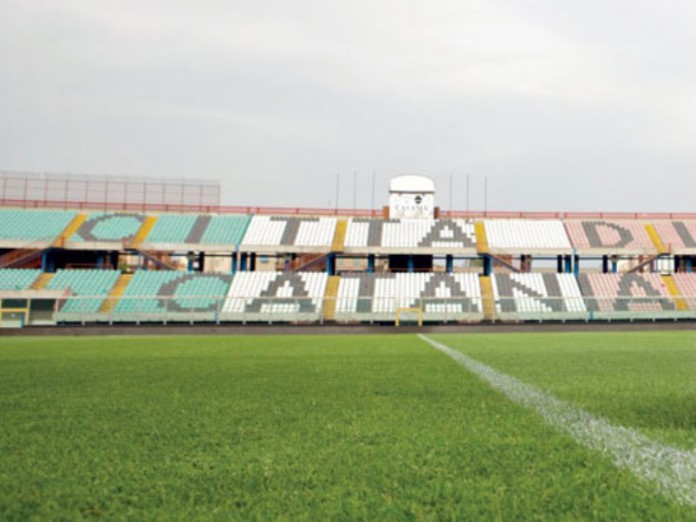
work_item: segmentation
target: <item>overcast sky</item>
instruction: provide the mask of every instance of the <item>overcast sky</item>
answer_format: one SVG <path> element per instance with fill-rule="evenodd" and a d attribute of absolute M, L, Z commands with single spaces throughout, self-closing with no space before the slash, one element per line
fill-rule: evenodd
<path fill-rule="evenodd" d="M 471 174 L 470 208 L 483 208 L 483 178 L 488 175 L 490 210 L 599 210 L 696 211 L 696 4 L 692 1 L 605 1 L 559 2 L 555 0 L 357 1 L 269 0 L 0 0 L 0 169 L 221 179 L 225 204 L 304 206 L 335 206 L 336 173 L 341 173 L 340 207 L 353 206 L 353 176 L 357 172 L 359 208 L 370 206 L 372 177 L 376 173 L 376 205 L 386 203 L 387 180 L 394 175 L 419 172 L 436 180 L 438 204 L 449 206 L 449 177 L 454 176 L 454 208 L 465 208 L 465 176 Z"/>

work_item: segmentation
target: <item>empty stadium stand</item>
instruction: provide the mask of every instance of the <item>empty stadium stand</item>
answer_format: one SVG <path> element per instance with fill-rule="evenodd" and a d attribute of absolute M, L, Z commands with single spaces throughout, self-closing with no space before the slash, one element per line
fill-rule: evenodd
<path fill-rule="evenodd" d="M 328 277 L 326 273 L 318 272 L 241 272 L 236 274 L 228 292 L 223 309 L 222 319 L 248 322 L 259 321 L 317 321 L 321 319 L 323 303 Z"/>
<path fill-rule="evenodd" d="M 466 253 L 470 254 L 476 252 L 476 235 L 473 222 L 458 219 L 424 220 L 389 220 L 354 218 L 348 223 L 344 247 L 346 252 L 397 253 Z"/>
<path fill-rule="evenodd" d="M 58 320 L 66 318 L 71 314 L 96 313 L 100 310 L 103 302 L 118 279 L 120 272 L 113 270 L 81 270 L 58 270 L 45 287 L 49 290 L 68 290 L 73 297 L 68 297 L 57 315 Z"/>
<path fill-rule="evenodd" d="M 696 248 L 696 216 L 646 216 L 588 219 L 586 215 L 517 217 L 468 219 L 385 219 L 378 217 L 249 214 L 254 210 L 236 210 L 240 214 L 174 213 L 165 212 L 10 209 L 0 209 L 0 293 L 0 301 L 19 295 L 55 301 L 57 311 L 42 309 L 42 320 L 71 321 L 155 322 L 178 321 L 284 322 L 393 322 L 398 309 L 418 309 L 425 321 L 627 320 L 696 318 Z M 624 273 L 579 272 L 587 258 L 599 266 L 604 270 Z M 254 272 L 283 265 L 285 261 L 285 272 Z M 187 261 L 190 272 L 181 272 L 183 261 Z M 123 271 L 95 269 L 106 265 Z"/>
<path fill-rule="evenodd" d="M 265 253 L 290 252 L 329 252 L 332 246 L 337 223 L 336 217 L 305 217 L 257 216 L 252 217 L 240 246 L 240 251 L 245 251 Z"/>
<path fill-rule="evenodd" d="M 41 276 L 41 271 L 37 269 L 0 269 L 0 290 L 29 290 L 35 282 Z"/>
<path fill-rule="evenodd" d="M 562 222 L 558 220 L 533 220 L 512 219 L 508 220 L 484 220 L 486 238 L 489 251 L 494 254 L 547 254 L 560 255 L 572 253 L 572 246 Z"/>
<path fill-rule="evenodd" d="M 201 238 L 200 243 L 207 246 L 220 245 L 236 245 L 240 244 L 245 233 L 251 218 L 249 216 L 223 215 L 218 215 L 214 216 L 210 216 L 210 220 L 206 229 Z"/>
<path fill-rule="evenodd" d="M 89 214 L 77 230 L 68 240 L 70 242 L 90 244 L 106 242 L 120 243 L 125 240 L 129 240 L 135 236 L 141 227 L 146 217 L 145 215 L 136 213 L 106 213 L 98 212 Z M 83 248 L 88 247 L 88 245 L 72 245 L 76 248 Z"/>
<path fill-rule="evenodd" d="M 593 253 L 612 254 L 616 253 L 635 254 L 657 254 L 657 249 L 647 232 L 644 223 L 637 221 L 575 220 L 567 220 L 565 226 L 572 244 L 578 253 Z"/>
<path fill-rule="evenodd" d="M 696 254 L 696 221 L 655 221 L 653 225 L 657 233 L 669 252 L 676 254 Z"/>
<path fill-rule="evenodd" d="M 684 309 L 691 311 L 696 312 L 696 273 L 678 273 L 669 277 L 671 277 L 680 295 L 684 299 L 676 301 L 678 306 L 681 300 L 685 305 Z"/>
<path fill-rule="evenodd" d="M 394 322 L 397 309 L 419 309 L 424 321 L 520 321 L 615 320 L 696 318 L 696 274 L 684 272 L 664 277 L 654 273 L 625 273 L 619 274 L 583 273 L 579 275 L 550 273 L 497 273 L 487 278 L 473 273 L 348 273 L 330 278 L 325 272 L 239 272 L 235 275 L 171 271 L 138 271 L 131 275 L 112 270 L 60 270 L 52 275 L 33 269 L 2 269 L 0 273 L 0 292 L 28 292 L 36 291 L 39 299 L 57 299 L 56 321 L 164 322 L 173 321 L 296 322 L 336 321 L 340 322 Z M 48 295 L 46 291 L 62 291 Z"/>
<path fill-rule="evenodd" d="M 49 244 L 63 232 L 78 213 L 71 211 L 33 210 L 0 209 L 0 247 L 17 247 L 24 246 L 28 243 L 42 243 Z"/>
<path fill-rule="evenodd" d="M 438 321 L 479 320 L 483 318 L 483 312 L 479 279 L 476 274 L 468 273 L 400 273 L 378 274 L 361 273 L 343 275 L 340 280 L 335 315 L 337 321 L 394 321 L 397 308 L 421 308 L 423 320 Z"/>
<path fill-rule="evenodd" d="M 659 275 L 652 273 L 627 273 L 621 274 L 583 273 L 578 276 L 578 282 L 588 310 L 591 314 L 591 318 L 600 319 L 623 319 L 646 318 L 650 319 L 674 317 L 677 310 L 675 301 Z"/>
<path fill-rule="evenodd" d="M 186 244 L 190 235 L 202 236 L 203 231 L 200 226 L 194 233 L 193 229 L 195 224 L 200 223 L 199 218 L 203 216 L 192 214 L 164 214 L 159 216 L 153 228 L 144 241 L 146 244 Z"/>
<path fill-rule="evenodd" d="M 232 279 L 231 275 L 223 274 L 189 273 L 174 271 L 137 271 L 114 307 L 113 314 L 115 320 L 128 321 L 205 320 L 209 321 L 216 320 L 223 299 L 227 294 Z"/>
<path fill-rule="evenodd" d="M 503 320 L 583 320 L 587 318 L 587 310 L 579 287 L 576 278 L 570 274 L 542 273 L 518 273 L 514 274 L 496 274 L 492 277 L 492 281 L 496 311 L 495 319 Z"/>
<path fill-rule="evenodd" d="M 242 239 L 250 220 L 250 216 L 243 215 L 171 214 L 163 214 L 158 216 L 151 231 L 134 246 L 147 250 L 185 250 L 204 249 L 208 252 L 233 252 Z"/>

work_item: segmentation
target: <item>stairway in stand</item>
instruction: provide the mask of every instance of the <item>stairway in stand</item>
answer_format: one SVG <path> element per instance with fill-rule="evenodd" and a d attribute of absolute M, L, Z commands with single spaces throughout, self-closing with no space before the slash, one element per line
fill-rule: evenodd
<path fill-rule="evenodd" d="M 484 224 L 481 220 L 474 223 L 474 227 L 476 239 L 477 250 L 479 254 L 489 254 L 490 252 L 486 233 Z"/>
<path fill-rule="evenodd" d="M 157 216 L 149 216 L 145 218 L 143 223 L 138 231 L 131 241 L 130 248 L 139 249 L 141 245 L 145 240 L 153 228 L 157 220 Z"/>
<path fill-rule="evenodd" d="M 337 221 L 337 222 L 333 240 L 331 248 L 331 252 L 338 253 L 343 252 L 344 248 L 345 241 L 348 223 L 346 219 L 341 219 Z"/>
<path fill-rule="evenodd" d="M 31 286 L 31 289 L 36 290 L 40 290 L 45 288 L 51 280 L 54 274 L 50 273 L 42 273 Z"/>
<path fill-rule="evenodd" d="M 484 319 L 489 320 L 493 320 L 495 313 L 494 295 L 491 278 L 487 276 L 480 276 L 480 282 L 482 299 Z"/>
<path fill-rule="evenodd" d="M 82 213 L 76 216 L 65 229 L 54 241 L 51 246 L 54 247 L 64 248 L 66 242 L 70 239 L 72 235 L 76 233 L 87 219 L 87 214 Z"/>
<path fill-rule="evenodd" d="M 676 285 L 674 278 L 670 275 L 663 275 L 662 278 L 665 285 L 671 296 L 676 297 L 675 302 L 676 308 L 680 311 L 685 311 L 689 309 L 686 302 Z"/>
<path fill-rule="evenodd" d="M 100 312 L 109 313 L 113 311 L 120 298 L 133 277 L 133 274 L 122 274 L 110 292 L 108 297 L 103 301 Z"/>
<path fill-rule="evenodd" d="M 339 276 L 330 276 L 327 283 L 323 303 L 323 319 L 326 321 L 331 321 L 335 320 L 336 307 L 340 278 Z"/>
<path fill-rule="evenodd" d="M 655 228 L 653 224 L 645 224 L 644 226 L 647 233 L 658 252 L 658 254 L 666 254 L 670 252 L 665 246 L 662 241 Z"/>

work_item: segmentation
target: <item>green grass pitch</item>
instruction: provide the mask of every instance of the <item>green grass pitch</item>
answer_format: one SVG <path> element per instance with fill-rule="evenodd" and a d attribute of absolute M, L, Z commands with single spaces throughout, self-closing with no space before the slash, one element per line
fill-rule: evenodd
<path fill-rule="evenodd" d="M 472 520 L 696 520 L 696 509 L 676 504 L 607 459 L 547 426 L 537 414 L 512 402 L 414 335 L 391 336 L 107 338 L 0 338 L 0 520 L 92 519 L 231 520 Z M 432 337 L 498 369 L 617 424 L 634 428 L 664 443 L 687 449 L 696 447 L 696 332 L 636 333 L 441 335 Z"/>

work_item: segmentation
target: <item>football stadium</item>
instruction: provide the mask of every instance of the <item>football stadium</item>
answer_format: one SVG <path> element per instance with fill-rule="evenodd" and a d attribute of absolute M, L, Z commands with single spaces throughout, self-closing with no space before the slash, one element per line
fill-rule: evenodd
<path fill-rule="evenodd" d="M 544 322 L 600 323 L 622 321 L 671 322 L 696 319 L 696 214 L 668 214 L 441 212 L 435 205 L 435 185 L 427 176 L 399 175 L 390 180 L 389 203 L 380 210 L 229 207 L 219 206 L 219 185 L 105 178 L 6 173 L 2 178 L 0 221 L 0 326 L 26 328 L 105 325 L 390 325 L 424 325 Z M 71 200 L 56 199 L 69 193 Z"/>
<path fill-rule="evenodd" d="M 0 518 L 4 520 L 79 519 L 409 520 L 530 519 L 692 520 L 696 518 L 696 276 L 696 214 L 444 211 L 437 206 L 435 182 L 425 175 L 394 175 L 380 209 L 223 207 L 219 182 L 4 172 L 0 174 L 0 464 Z"/>

